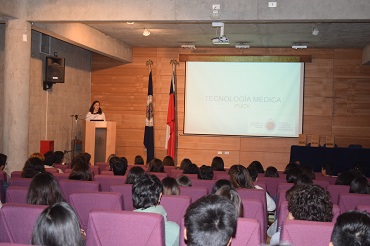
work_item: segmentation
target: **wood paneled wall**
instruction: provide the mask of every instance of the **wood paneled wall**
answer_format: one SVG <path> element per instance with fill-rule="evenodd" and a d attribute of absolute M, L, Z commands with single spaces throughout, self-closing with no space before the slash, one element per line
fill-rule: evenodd
<path fill-rule="evenodd" d="M 195 50 L 186 50 L 174 48 L 133 48 L 133 64 L 121 64 L 109 58 L 94 54 L 92 63 L 91 100 L 100 100 L 108 120 L 117 121 L 117 143 L 116 154 L 127 157 L 131 164 L 135 155 L 146 156 L 143 144 L 148 78 L 148 69 L 145 62 L 150 59 L 153 61 L 153 71 L 155 135 L 155 156 L 162 159 L 167 154 L 164 148 L 167 111 L 172 68 L 170 62 L 171 58 L 178 60 L 179 54 L 187 54 L 248 55 L 312 55 L 312 62 L 305 64 L 304 110 L 304 133 L 308 135 L 308 141 L 311 134 L 320 134 L 320 143 L 324 145 L 326 135 L 334 135 L 336 144 L 343 147 L 352 144 L 361 144 L 365 147 L 370 147 L 370 66 L 361 66 L 361 49 L 317 49 L 297 50 L 280 48 L 239 50 L 232 48 L 199 48 Z M 282 170 L 289 161 L 290 146 L 298 142 L 298 138 L 270 138 L 236 137 L 192 136 L 183 136 L 185 63 L 181 63 L 177 68 L 177 99 L 178 141 L 177 162 L 180 163 L 183 158 L 188 158 L 198 165 L 206 164 L 210 165 L 212 158 L 218 155 L 224 159 L 226 167 L 238 163 L 247 165 L 254 160 L 259 160 L 266 167 L 272 165 Z M 219 155 L 218 151 L 229 151 L 228 155 Z"/>

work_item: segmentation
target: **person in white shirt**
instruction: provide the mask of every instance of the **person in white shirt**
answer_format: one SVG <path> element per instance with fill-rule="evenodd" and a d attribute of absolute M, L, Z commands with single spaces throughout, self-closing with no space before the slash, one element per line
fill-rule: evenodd
<path fill-rule="evenodd" d="M 101 120 L 105 121 L 106 120 L 105 115 L 102 111 L 101 107 L 100 106 L 100 102 L 98 101 L 94 101 L 91 106 L 89 112 L 87 114 L 85 119 L 88 121 L 93 120 Z"/>

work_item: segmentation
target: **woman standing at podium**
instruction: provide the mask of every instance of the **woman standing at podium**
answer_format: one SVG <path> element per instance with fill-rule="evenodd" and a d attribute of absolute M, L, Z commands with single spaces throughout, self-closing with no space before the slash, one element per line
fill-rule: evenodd
<path fill-rule="evenodd" d="M 86 116 L 86 120 L 89 121 L 93 120 L 104 121 L 106 120 L 105 115 L 100 107 L 100 102 L 98 101 L 94 101 L 91 106 L 89 111 Z"/>

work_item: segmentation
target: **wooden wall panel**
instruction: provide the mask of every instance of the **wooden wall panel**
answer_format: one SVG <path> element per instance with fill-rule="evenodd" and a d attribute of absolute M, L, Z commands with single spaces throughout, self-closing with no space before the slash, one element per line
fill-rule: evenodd
<path fill-rule="evenodd" d="M 199 48 L 195 50 L 185 50 L 178 48 L 133 48 L 133 62 L 129 64 L 121 64 L 108 58 L 97 55 L 93 55 L 91 100 L 100 99 L 107 118 L 117 121 L 117 154 L 133 160 L 134 156 L 139 154 L 145 156 L 143 141 L 148 78 L 148 68 L 145 63 L 150 59 L 154 62 L 152 68 L 153 72 L 155 127 L 155 147 L 156 157 L 163 159 L 166 154 L 164 147 L 169 88 L 172 74 L 172 68 L 170 61 L 174 59 L 178 60 L 179 54 L 226 55 L 289 55 L 312 56 L 311 64 L 306 62 L 304 96 L 304 133 L 308 135 L 320 134 L 320 143 L 324 144 L 326 135 L 334 135 L 337 146 L 346 146 L 351 143 L 358 142 L 365 147 L 370 147 L 370 70 L 370 66 L 361 66 L 361 49 L 315 49 L 297 50 L 281 48 L 262 48 L 242 50 L 231 48 Z M 260 160 L 264 166 L 273 165 L 280 169 L 284 168 L 289 159 L 290 146 L 298 142 L 298 138 L 266 138 L 186 136 L 182 135 L 184 114 L 185 63 L 181 62 L 176 68 L 177 76 L 177 109 L 178 139 L 177 162 L 180 163 L 183 158 L 189 158 L 199 165 L 204 164 L 210 164 L 213 157 L 218 155 L 223 157 L 227 166 L 238 163 L 247 165 L 254 160 Z"/>

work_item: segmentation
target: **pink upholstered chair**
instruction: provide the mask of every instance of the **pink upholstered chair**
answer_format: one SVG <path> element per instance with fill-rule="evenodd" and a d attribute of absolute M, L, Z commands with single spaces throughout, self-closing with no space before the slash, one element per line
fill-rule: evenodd
<path fill-rule="evenodd" d="M 327 186 L 326 190 L 330 193 L 333 204 L 338 204 L 339 200 L 339 194 L 342 193 L 349 193 L 350 186 L 344 185 L 327 185 Z"/>
<path fill-rule="evenodd" d="M 254 185 L 258 185 L 260 187 L 264 190 L 267 191 L 267 187 L 266 183 L 265 183 L 261 181 L 257 181 L 259 182 L 254 182 Z"/>
<path fill-rule="evenodd" d="M 276 197 L 278 184 L 282 183 L 286 183 L 286 180 L 280 177 L 258 177 L 258 182 L 264 182 L 266 185 L 266 189 L 271 197 L 273 198 Z"/>
<path fill-rule="evenodd" d="M 163 206 L 167 213 L 167 220 L 175 222 L 179 225 L 181 224 L 181 221 L 185 214 L 186 210 L 191 203 L 191 198 L 188 196 L 169 196 L 163 195 L 160 204 Z"/>
<path fill-rule="evenodd" d="M 177 169 L 172 169 L 171 172 L 170 176 L 176 179 L 177 177 L 183 174 L 183 170 Z"/>
<path fill-rule="evenodd" d="M 123 199 L 121 193 L 113 192 L 90 192 L 86 193 L 74 193 L 70 194 L 69 199 L 70 204 L 75 210 L 80 222 L 81 227 L 86 231 L 87 228 L 89 213 L 91 211 L 94 209 L 99 209 L 116 210 L 121 211 L 123 207 Z"/>
<path fill-rule="evenodd" d="M 69 179 L 69 175 L 71 174 L 68 173 L 56 173 L 52 175 L 56 178 L 57 181 L 64 179 Z"/>
<path fill-rule="evenodd" d="M 87 232 L 87 237 L 86 246 L 103 246 L 134 245 L 146 245 L 161 246 L 165 245 L 165 240 L 164 219 L 162 215 L 153 213 L 143 213 L 128 211 L 111 211 L 95 210 L 90 212 Z"/>
<path fill-rule="evenodd" d="M 229 180 L 230 178 L 230 177 L 227 171 L 214 171 L 214 178 L 212 179 L 217 180 L 224 179 Z"/>
<path fill-rule="evenodd" d="M 64 171 L 64 173 L 66 173 L 70 174 L 72 171 L 72 169 L 68 168 L 67 167 Z"/>
<path fill-rule="evenodd" d="M 110 191 L 110 186 L 112 185 L 116 185 L 125 184 L 126 180 L 126 176 L 123 176 L 107 175 L 102 174 L 100 175 L 93 176 L 95 181 L 100 183 L 101 191 L 106 191 L 106 192 Z"/>
<path fill-rule="evenodd" d="M 241 198 L 244 199 L 256 199 L 261 201 L 264 206 L 264 210 L 266 211 L 266 219 L 267 217 L 267 205 L 266 196 L 266 192 L 265 190 L 257 189 L 252 189 L 238 188 L 237 191 Z"/>
<path fill-rule="evenodd" d="M 124 202 L 123 206 L 124 210 L 131 211 L 135 209 L 133 205 L 132 196 L 132 184 L 123 184 L 121 185 L 113 185 L 110 187 L 110 191 L 114 192 L 118 192 L 122 194 L 123 196 L 123 202 Z"/>
<path fill-rule="evenodd" d="M 282 228 L 280 240 L 282 242 L 288 242 L 293 245 L 306 246 L 310 246 L 315 245 L 320 246 L 329 245 L 331 234 L 335 223 L 327 222 L 301 221 L 302 220 L 286 220 Z"/>
<path fill-rule="evenodd" d="M 28 188 L 26 187 L 13 186 L 9 186 L 7 190 L 6 191 L 6 202 L 9 203 L 14 203 L 27 204 L 27 200 Z"/>
<path fill-rule="evenodd" d="M 97 175 L 99 175 L 100 174 L 100 170 L 99 166 L 90 166 L 90 168 L 94 176 Z"/>
<path fill-rule="evenodd" d="M 194 187 L 180 186 L 180 195 L 189 196 L 191 197 L 191 201 L 192 203 L 199 199 L 200 198 L 206 195 L 207 195 L 207 189 L 204 187 Z"/>
<path fill-rule="evenodd" d="M 326 189 L 329 184 L 330 186 L 330 182 L 327 180 L 313 179 L 313 184 L 321 186 L 322 188 Z"/>
<path fill-rule="evenodd" d="M 16 186 L 29 187 L 30 184 L 32 180 L 31 178 L 10 178 L 9 182 L 9 186 Z"/>
<path fill-rule="evenodd" d="M 347 193 L 341 193 L 339 196 L 339 202 L 340 212 L 343 213 L 344 213 L 350 210 L 354 210 L 358 205 L 366 205 L 370 204 L 370 195 L 368 194 L 357 194 L 351 193 L 345 194 Z"/>
<path fill-rule="evenodd" d="M 151 172 L 148 174 L 157 176 L 157 178 L 161 181 L 165 178 L 167 177 L 167 173 L 163 172 L 165 173 L 157 172 Z"/>
<path fill-rule="evenodd" d="M 258 221 L 259 222 L 260 230 L 260 237 L 259 241 L 263 242 L 264 243 L 266 239 L 267 223 L 267 217 L 266 212 L 264 208 L 264 206 L 261 200 L 253 199 L 242 199 L 243 206 L 244 210 L 244 218 L 254 219 Z"/>
<path fill-rule="evenodd" d="M 64 180 L 64 179 L 59 181 L 59 184 L 61 188 L 63 195 L 66 200 L 69 199 L 69 195 L 73 193 L 80 192 L 98 192 L 100 189 L 100 185 L 98 182 L 94 181 L 89 181 L 69 180 Z"/>
<path fill-rule="evenodd" d="M 235 238 L 232 239 L 232 241 L 231 245 L 234 246 L 254 246 L 259 245 L 265 241 L 261 241 L 261 231 L 260 224 L 257 220 L 248 218 L 238 218 L 238 221 L 236 234 Z"/>
<path fill-rule="evenodd" d="M 103 171 L 101 171 L 100 174 L 103 175 L 108 175 L 113 176 L 114 175 L 113 171 L 105 170 Z"/>
<path fill-rule="evenodd" d="M 370 213 L 370 204 L 366 204 L 368 205 L 357 205 L 356 210 L 362 211 L 366 211 L 366 212 Z"/>
<path fill-rule="evenodd" d="M 14 243 L 27 244 L 31 241 L 33 228 L 37 219 L 41 213 L 47 206 L 40 205 L 18 204 L 14 204 L 6 203 L 0 210 L 0 242 Z"/>
<path fill-rule="evenodd" d="M 58 164 L 54 164 L 54 168 L 61 169 L 64 173 L 65 169 L 69 168 L 68 165 Z"/>
<path fill-rule="evenodd" d="M 13 171 L 10 176 L 12 178 L 21 178 L 22 171 Z"/>
<path fill-rule="evenodd" d="M 192 187 L 205 187 L 207 190 L 207 194 L 211 194 L 212 192 L 213 187 L 216 181 L 214 180 L 205 180 L 193 179 L 191 180 L 192 184 Z"/>
<path fill-rule="evenodd" d="M 171 176 L 171 171 L 177 168 L 174 166 L 164 166 L 164 169 L 167 174 L 167 176 Z"/>

